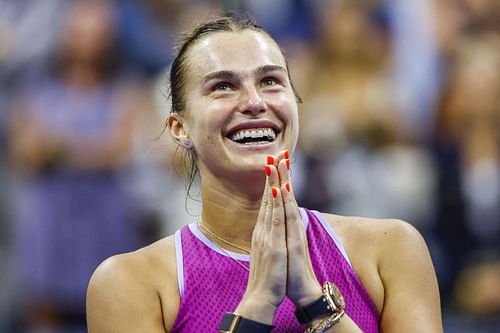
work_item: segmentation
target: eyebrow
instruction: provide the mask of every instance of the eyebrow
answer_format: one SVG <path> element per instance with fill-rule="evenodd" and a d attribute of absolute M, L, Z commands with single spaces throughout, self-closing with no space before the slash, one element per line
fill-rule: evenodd
<path fill-rule="evenodd" d="M 202 85 L 206 84 L 209 81 L 215 79 L 224 79 L 228 80 L 233 79 L 238 76 L 238 72 L 227 70 L 221 70 L 223 71 L 218 71 L 207 74 L 202 80 Z M 252 73 L 256 75 L 262 75 L 269 72 L 276 71 L 283 72 L 281 73 L 287 74 L 287 70 L 284 67 L 276 65 L 263 65 L 253 70 Z"/>

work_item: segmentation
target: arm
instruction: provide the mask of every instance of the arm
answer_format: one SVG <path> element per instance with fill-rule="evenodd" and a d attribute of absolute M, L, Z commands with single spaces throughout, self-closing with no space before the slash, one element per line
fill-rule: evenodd
<path fill-rule="evenodd" d="M 9 118 L 8 141 L 8 155 L 10 164 L 17 170 L 27 175 L 32 175 L 36 173 L 45 166 L 53 161 L 57 161 L 60 147 L 60 142 L 47 134 L 48 130 L 36 120 L 34 116 L 28 112 L 29 103 L 23 103 L 20 98 L 15 101 L 11 111 L 11 117 Z M 29 99 L 29 94 L 23 98 Z"/>
<path fill-rule="evenodd" d="M 87 294 L 87 312 L 88 332 L 93 333 L 118 332 L 140 332 L 165 333 L 160 297 L 154 288 L 145 281 L 144 269 L 130 258 L 128 254 L 111 257 L 98 267 L 91 279 Z"/>
<path fill-rule="evenodd" d="M 425 242 L 417 230 L 410 225 L 400 221 L 389 221 L 387 230 L 385 231 L 380 243 L 379 270 L 384 288 L 384 303 L 380 322 L 381 331 L 386 333 L 391 332 L 443 332 L 441 320 L 440 302 L 437 282 L 431 259 Z"/>

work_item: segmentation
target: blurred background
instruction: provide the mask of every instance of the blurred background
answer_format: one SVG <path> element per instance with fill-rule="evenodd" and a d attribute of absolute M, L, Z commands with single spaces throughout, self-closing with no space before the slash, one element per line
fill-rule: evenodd
<path fill-rule="evenodd" d="M 199 204 L 195 186 L 186 198 L 184 166 L 168 135 L 162 133 L 169 108 L 167 98 L 167 72 L 179 33 L 190 29 L 194 23 L 233 9 L 248 12 L 282 44 L 288 57 L 295 85 L 305 102 L 300 106 L 301 132 L 292 170 L 298 197 L 302 206 L 341 214 L 404 219 L 420 230 L 427 242 L 439 277 L 445 332 L 500 332 L 500 0 L 243 0 L 239 1 L 155 0 L 76 1 L 64 0 L 0 0 L 0 259 L 0 332 L 85 332 L 85 291 L 91 273 L 102 260 L 114 254 L 139 248 L 197 220 Z"/>

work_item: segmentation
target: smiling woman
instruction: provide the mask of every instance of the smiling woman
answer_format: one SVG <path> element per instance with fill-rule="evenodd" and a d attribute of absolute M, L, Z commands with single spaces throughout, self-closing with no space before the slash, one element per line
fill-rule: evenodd
<path fill-rule="evenodd" d="M 87 303 L 89 332 L 303 332 L 442 332 L 438 289 L 432 264 L 424 241 L 415 229 L 401 221 L 348 217 L 322 213 L 297 206 L 289 176 L 290 162 L 298 137 L 298 96 L 293 87 L 286 60 L 278 45 L 266 32 L 249 20 L 239 21 L 229 16 L 202 24 L 187 36 L 171 68 L 172 111 L 167 122 L 172 139 L 192 157 L 201 178 L 202 212 L 199 222 L 184 227 L 176 233 L 138 251 L 109 258 L 95 272 L 89 284 Z"/>

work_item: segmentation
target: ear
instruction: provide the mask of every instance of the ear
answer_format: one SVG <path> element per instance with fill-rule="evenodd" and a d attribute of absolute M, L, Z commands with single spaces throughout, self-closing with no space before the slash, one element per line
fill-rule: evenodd
<path fill-rule="evenodd" d="M 171 113 L 167 120 L 167 126 L 169 130 L 171 136 L 178 145 L 184 148 L 188 149 L 192 149 L 192 142 L 189 137 L 188 130 L 186 126 L 185 121 L 183 117 L 176 113 Z"/>

